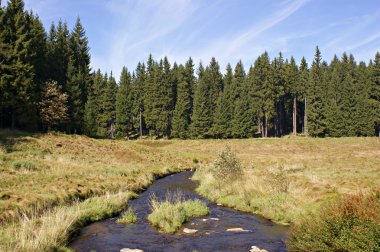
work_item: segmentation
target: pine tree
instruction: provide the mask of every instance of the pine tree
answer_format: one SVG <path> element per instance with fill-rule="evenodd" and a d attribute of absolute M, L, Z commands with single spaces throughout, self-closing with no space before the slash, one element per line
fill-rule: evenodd
<path fill-rule="evenodd" d="M 212 121 L 211 119 L 212 113 L 210 103 L 211 103 L 210 98 L 210 91 L 209 82 L 207 82 L 208 77 L 201 63 L 198 69 L 198 79 L 194 95 L 194 102 L 193 113 L 191 119 L 192 123 L 190 127 L 191 135 L 194 138 L 204 138 L 209 136 L 209 131 L 212 125 Z"/>
<path fill-rule="evenodd" d="M 69 95 L 69 110 L 71 121 L 70 129 L 75 133 L 79 133 L 83 132 L 84 124 L 84 115 L 85 105 L 87 98 L 87 90 L 90 85 L 90 70 L 89 66 L 90 62 L 90 58 L 88 44 L 88 40 L 85 34 L 84 28 L 82 26 L 79 17 L 77 19 L 75 27 L 69 38 L 69 54 L 70 54 L 67 71 L 67 80 L 66 89 Z"/>
<path fill-rule="evenodd" d="M 252 108 L 249 90 L 248 85 L 246 79 L 246 74 L 244 70 L 243 65 L 241 61 L 239 61 L 236 66 L 234 71 L 234 75 L 232 81 L 232 101 L 234 105 L 232 117 L 231 130 L 232 136 L 236 138 L 240 138 L 249 137 L 253 135 L 254 129 L 254 120 L 252 112 Z"/>
<path fill-rule="evenodd" d="M 370 98 L 370 92 L 371 84 L 369 76 L 369 70 L 364 62 L 360 62 L 358 67 L 356 71 L 357 81 L 357 87 L 358 101 L 355 118 L 356 120 L 356 136 L 375 136 L 375 129 L 373 121 L 374 117 L 372 113 L 371 103 Z"/>
<path fill-rule="evenodd" d="M 321 55 L 320 51 L 318 47 L 316 47 L 316 51 L 313 63 L 310 71 L 309 82 L 308 99 L 309 101 L 307 109 L 308 118 L 307 119 L 307 132 L 312 136 L 324 136 L 326 132 L 326 126 L 324 106 L 324 100 L 322 96 L 323 90 L 322 82 L 323 74 L 321 64 Z"/>
<path fill-rule="evenodd" d="M 128 137 L 133 126 L 132 123 L 133 96 L 131 82 L 131 76 L 126 67 L 123 67 L 119 84 L 119 87 L 116 96 L 116 135 L 122 137 Z"/>
<path fill-rule="evenodd" d="M 99 104 L 100 109 L 97 120 L 99 125 L 97 135 L 104 137 L 114 138 L 115 128 L 115 104 L 117 88 L 117 84 L 111 72 L 110 78 L 107 74 L 104 75 L 100 90 L 101 92 L 99 98 L 100 101 Z"/>
<path fill-rule="evenodd" d="M 292 111 L 293 117 L 292 123 L 293 127 L 293 135 L 297 135 L 297 102 L 301 93 L 300 87 L 299 78 L 298 66 L 297 66 L 293 57 L 291 57 L 290 62 L 291 63 L 287 65 L 285 79 L 286 84 L 285 85 L 287 90 L 290 94 L 292 97 L 293 103 L 293 107 Z"/>
<path fill-rule="evenodd" d="M 169 137 L 171 128 L 171 117 L 174 109 L 173 104 L 173 78 L 170 64 L 166 56 L 163 61 L 160 62 L 160 69 L 158 73 L 157 81 L 158 95 L 156 102 L 156 109 L 157 117 L 156 128 L 157 132 L 156 133 L 158 136 Z"/>
<path fill-rule="evenodd" d="M 275 114 L 273 115 L 274 123 L 274 128 L 275 136 L 281 136 L 284 132 L 284 128 L 288 128 L 284 124 L 286 123 L 285 116 L 284 105 L 285 107 L 285 73 L 284 60 L 281 51 L 278 57 L 273 60 L 271 66 L 271 75 L 273 79 L 273 83 Z"/>
<path fill-rule="evenodd" d="M 307 134 L 307 97 L 309 74 L 308 65 L 305 58 L 303 57 L 301 61 L 299 75 L 299 85 L 300 95 L 302 96 L 303 104 L 303 111 L 302 130 L 303 134 Z"/>
<path fill-rule="evenodd" d="M 135 77 L 134 77 L 132 82 L 133 102 L 132 112 L 133 116 L 133 128 L 138 129 L 140 137 L 143 135 L 144 127 L 144 119 L 143 115 L 144 109 L 144 84 L 146 76 L 145 69 L 145 65 L 139 62 L 136 69 Z"/>
<path fill-rule="evenodd" d="M 10 126 L 13 130 L 17 125 L 23 128 L 32 130 L 36 129 L 37 121 L 36 91 L 37 89 L 34 80 L 34 68 L 30 61 L 32 52 L 31 47 L 32 37 L 28 28 L 30 25 L 27 13 L 24 10 L 24 2 L 21 0 L 10 0 L 2 17 L 2 24 L 4 28 L 1 32 L 1 39 L 3 44 L 8 44 L 2 47 L 6 50 L 2 53 L 1 80 L 2 91 L 4 91 L 2 105 L 10 116 Z"/>
<path fill-rule="evenodd" d="M 256 107 L 256 115 L 259 121 L 260 132 L 262 132 L 262 137 L 267 137 L 271 125 L 270 123 L 275 113 L 275 89 L 274 85 L 273 74 L 270 63 L 268 53 L 266 52 L 255 61 L 253 71 L 253 81 L 251 89 L 252 89 L 254 102 Z"/>
<path fill-rule="evenodd" d="M 191 103 L 191 84 L 188 80 L 185 69 L 181 64 L 178 69 L 178 77 L 177 96 L 177 100 L 174 111 L 172 123 L 172 129 L 171 136 L 176 138 L 180 138 L 184 139 L 188 137 L 188 133 L 190 123 Z"/>
<path fill-rule="evenodd" d="M 204 77 L 205 79 L 204 80 L 209 88 L 209 97 L 210 101 L 209 106 L 211 115 L 212 117 L 215 112 L 219 95 L 222 93 L 223 87 L 222 75 L 220 72 L 220 68 L 218 63 L 214 57 L 213 56 L 210 62 L 210 63 L 206 68 Z"/>
<path fill-rule="evenodd" d="M 236 92 L 233 88 L 232 83 L 233 75 L 231 66 L 228 64 L 226 69 L 226 73 L 224 77 L 223 82 L 224 89 L 222 93 L 219 97 L 217 103 L 217 107 L 214 116 L 212 132 L 212 136 L 219 138 L 228 138 L 232 137 L 232 120 L 234 112 L 234 108 Z"/>
<path fill-rule="evenodd" d="M 370 67 L 371 71 L 371 80 L 370 97 L 370 101 L 372 106 L 373 116 L 373 124 L 376 131 L 376 133 L 380 138 L 380 54 L 378 51 L 375 56 L 374 62 L 372 66 Z"/>
<path fill-rule="evenodd" d="M 98 69 L 93 75 L 92 85 L 89 87 L 87 101 L 85 105 L 84 120 L 84 134 L 91 136 L 97 136 L 98 128 L 100 127 L 99 124 L 100 106 L 102 99 L 103 89 L 102 91 L 103 85 L 103 76 Z"/>

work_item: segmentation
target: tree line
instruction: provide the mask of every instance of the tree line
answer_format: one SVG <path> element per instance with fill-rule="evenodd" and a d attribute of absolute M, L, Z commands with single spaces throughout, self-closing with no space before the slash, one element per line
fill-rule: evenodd
<path fill-rule="evenodd" d="M 314 59 L 309 66 L 304 57 L 298 65 L 294 58 L 284 59 L 281 53 L 272 60 L 266 51 L 257 58 L 246 71 L 240 60 L 233 68 L 229 63 L 223 75 L 216 59 L 212 58 L 209 64 L 205 66 L 201 63 L 196 67 L 190 57 L 185 64 L 170 63 L 167 58 L 156 60 L 150 55 L 146 62 L 140 62 L 131 72 L 124 66 L 119 81 L 111 74 L 90 70 L 90 55 L 87 36 L 79 18 L 70 32 L 65 22 L 60 21 L 46 32 L 38 16 L 24 9 L 23 0 L 10 0 L 6 7 L 0 7 L 0 126 L 35 131 L 41 131 L 53 129 L 71 133 L 84 134 L 95 137 L 115 137 L 136 138 L 140 136 L 167 138 L 236 138 L 280 136 L 291 134 L 303 134 L 316 137 L 367 136 L 378 135 L 380 126 L 380 54 L 376 53 L 375 58 L 368 63 L 356 62 L 353 55 L 344 53 L 339 59 L 336 55 L 331 62 L 322 61 L 320 49 L 316 47 Z"/>

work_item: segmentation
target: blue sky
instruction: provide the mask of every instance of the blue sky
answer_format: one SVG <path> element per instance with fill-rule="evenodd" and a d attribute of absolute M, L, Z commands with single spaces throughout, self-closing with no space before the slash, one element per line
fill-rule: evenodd
<path fill-rule="evenodd" d="M 216 57 L 223 71 L 229 61 L 233 66 L 240 58 L 247 69 L 259 55 L 266 50 L 272 58 L 282 51 L 285 57 L 294 56 L 299 63 L 303 55 L 310 62 L 313 57 L 315 46 L 319 45 L 324 60 L 330 61 L 335 53 L 340 55 L 344 52 L 353 53 L 357 61 L 362 60 L 368 62 L 380 48 L 380 0 L 282 0 L 276 1 L 254 0 L 56 0 L 26 0 L 26 8 L 38 13 L 47 30 L 53 21 L 66 20 L 71 28 L 79 15 L 86 30 L 91 49 L 91 62 L 93 70 L 99 68 L 103 71 L 112 71 L 118 77 L 122 67 L 127 66 L 129 70 L 133 70 L 139 61 L 145 61 L 150 52 L 156 60 L 167 55 L 171 62 L 184 63 L 190 55 L 197 65 L 200 60 L 206 65 L 212 56 Z"/>

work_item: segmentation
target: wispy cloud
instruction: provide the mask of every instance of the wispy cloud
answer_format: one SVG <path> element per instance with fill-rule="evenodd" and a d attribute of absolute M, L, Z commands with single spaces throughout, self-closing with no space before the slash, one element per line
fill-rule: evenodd
<path fill-rule="evenodd" d="M 150 53 L 149 49 L 154 47 L 153 42 L 164 37 L 178 29 L 194 12 L 198 7 L 189 0 L 169 1 L 162 1 L 156 0 L 148 1 L 139 1 L 132 3 L 128 1 L 120 5 L 121 0 L 111 0 L 108 6 L 113 15 L 118 15 L 117 18 L 122 23 L 112 33 L 114 34 L 110 41 L 107 55 L 102 64 L 107 69 L 115 69 L 117 74 L 123 65 L 125 65 L 127 60 L 131 60 L 135 61 L 144 60 L 140 57 L 146 57 Z M 96 62 L 101 59 L 95 59 Z"/>

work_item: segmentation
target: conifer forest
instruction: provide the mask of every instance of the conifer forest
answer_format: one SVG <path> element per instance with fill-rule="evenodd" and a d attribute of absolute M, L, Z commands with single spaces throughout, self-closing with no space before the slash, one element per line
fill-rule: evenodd
<path fill-rule="evenodd" d="M 11 0 L 6 7 L 0 7 L 0 127 L 30 131 L 41 131 L 56 130 L 71 134 L 81 134 L 102 138 L 126 138 L 130 139 L 146 136 L 161 138 L 230 138 L 279 137 L 290 134 L 302 134 L 314 137 L 379 136 L 380 122 L 380 52 L 366 62 L 357 62 L 354 55 L 348 54 L 336 55 L 330 63 L 323 60 L 323 52 L 316 46 L 312 63 L 303 58 L 298 61 L 294 57 L 284 58 L 281 52 L 273 59 L 265 51 L 257 58 L 252 58 L 252 64 L 244 67 L 241 61 L 222 70 L 217 60 L 218 54 L 208 62 L 194 62 L 190 56 L 186 62 L 169 62 L 168 58 L 156 59 L 147 54 L 147 61 L 138 63 L 135 69 L 122 68 L 121 77 L 90 68 L 91 55 L 85 30 L 78 18 L 74 27 L 69 27 L 65 21 L 54 22 L 47 32 L 37 14 L 26 10 L 22 0 Z"/>

